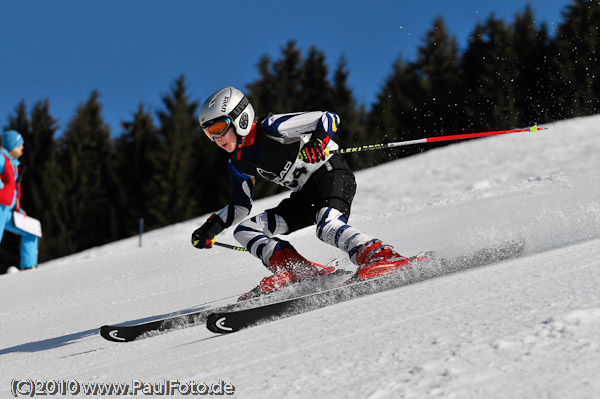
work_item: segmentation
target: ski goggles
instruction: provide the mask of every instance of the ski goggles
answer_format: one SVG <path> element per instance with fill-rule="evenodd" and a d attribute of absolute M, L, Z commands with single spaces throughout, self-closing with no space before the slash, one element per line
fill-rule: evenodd
<path fill-rule="evenodd" d="M 217 138 L 223 137 L 227 132 L 233 120 L 229 117 L 223 117 L 216 119 L 212 120 L 202 125 L 202 128 L 207 137 L 213 141 Z"/>

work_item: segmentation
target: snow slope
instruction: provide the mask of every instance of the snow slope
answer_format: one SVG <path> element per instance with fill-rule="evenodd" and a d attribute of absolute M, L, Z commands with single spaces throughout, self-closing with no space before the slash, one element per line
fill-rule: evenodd
<path fill-rule="evenodd" d="M 600 396 L 600 135 L 595 128 L 600 122 L 600 115 L 549 124 L 547 131 L 499 136 L 460 143 L 357 173 L 359 187 L 350 221 L 353 225 L 384 240 L 406 255 L 433 248 L 448 254 L 466 253 L 509 238 L 525 238 L 527 251 L 521 258 L 433 279 L 227 335 L 214 335 L 201 325 L 126 344 L 109 343 L 96 334 L 99 325 L 152 320 L 176 311 L 189 311 L 228 302 L 254 286 L 267 272 L 251 255 L 220 248 L 196 251 L 189 243 L 190 233 L 203 222 L 204 217 L 145 234 L 142 249 L 135 237 L 43 264 L 37 271 L 0 276 L 0 398 L 11 398 L 12 379 L 166 384 L 166 380 L 212 384 L 221 380 L 235 387 L 233 397 L 248 398 L 541 398 L 592 398 Z M 291 234 L 290 239 L 305 256 L 322 263 L 340 254 L 337 250 L 317 241 L 312 228 Z M 256 202 L 253 215 L 274 205 L 285 196 L 278 196 Z M 235 243 L 229 230 L 218 237 L 223 242 Z"/>

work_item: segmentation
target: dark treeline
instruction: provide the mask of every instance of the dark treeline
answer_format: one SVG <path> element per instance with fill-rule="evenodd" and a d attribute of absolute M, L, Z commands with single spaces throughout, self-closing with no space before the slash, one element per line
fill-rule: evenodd
<path fill-rule="evenodd" d="M 347 82 L 350 71 L 344 58 L 340 59 L 332 73 L 328 70 L 325 54 L 314 46 L 304 54 L 292 41 L 285 46 L 276 61 L 264 55 L 257 63 L 258 78 L 244 88 L 259 115 L 306 110 L 330 110 L 339 114 L 342 121 L 336 140 L 343 147 L 420 138 L 429 136 L 520 127 L 600 112 L 599 47 L 600 5 L 596 1 L 574 0 L 563 11 L 563 22 L 551 33 L 545 23 L 539 24 L 528 6 L 509 23 L 491 16 L 483 23 L 475 26 L 464 51 L 460 53 L 456 41 L 448 32 L 442 18 L 436 19 L 419 48 L 416 60 L 397 59 L 370 109 L 356 102 Z M 179 76 L 162 99 L 162 109 L 154 116 L 141 103 L 114 138 L 102 117 L 99 93 L 94 90 L 87 101 L 80 105 L 61 136 L 57 137 L 58 124 L 49 113 L 49 100 L 42 100 L 29 109 L 23 101 L 17 105 L 4 128 L 17 130 L 24 135 L 26 150 L 21 160 L 27 168 L 23 181 L 23 209 L 43 222 L 44 236 L 40 242 L 40 262 L 137 234 L 139 218 L 144 218 L 147 230 L 186 220 L 219 209 L 227 203 L 229 196 L 228 178 L 225 166 L 227 154 L 213 146 L 200 131 L 197 115 L 201 100 L 190 99 L 184 77 Z M 426 150 L 429 146 L 363 153 L 346 156 L 355 170 Z M 0 272 L 12 264 L 18 264 L 18 237 L 5 233 L 0 249 Z M 276 186 L 258 183 L 256 196 L 261 197 L 277 192 Z"/>

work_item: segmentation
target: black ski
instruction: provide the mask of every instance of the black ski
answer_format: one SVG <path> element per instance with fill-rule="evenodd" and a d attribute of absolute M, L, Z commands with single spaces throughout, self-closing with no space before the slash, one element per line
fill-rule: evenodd
<path fill-rule="evenodd" d="M 99 332 L 102 337 L 110 341 L 117 342 L 129 342 L 141 338 L 149 337 L 163 332 L 190 327 L 195 325 L 204 324 L 208 315 L 217 312 L 225 312 L 243 309 L 282 299 L 314 292 L 322 289 L 325 287 L 330 288 L 345 280 L 348 276 L 346 271 L 342 269 L 338 269 L 328 274 L 323 275 L 324 279 L 318 279 L 308 282 L 307 284 L 280 291 L 271 295 L 266 295 L 258 296 L 242 301 L 216 308 L 209 308 L 194 312 L 182 314 L 178 314 L 168 317 L 148 322 L 131 325 L 107 325 L 100 327 Z M 338 262 L 337 258 L 327 263 L 325 267 L 332 268 L 337 268 Z"/>
<path fill-rule="evenodd" d="M 224 306 L 219 308 L 205 309 L 195 312 L 173 316 L 140 324 L 130 325 L 107 325 L 100 327 L 99 332 L 102 337 L 110 341 L 117 342 L 127 342 L 135 340 L 143 336 L 151 336 L 166 331 L 193 326 L 204 323 L 208 315 L 216 311 L 231 311 L 241 306 L 237 303 Z"/>
<path fill-rule="evenodd" d="M 514 241 L 491 248 L 487 248 L 469 255 L 443 259 L 436 258 L 434 254 L 430 253 L 423 257 L 415 259 L 410 265 L 391 275 L 347 284 L 327 290 L 256 307 L 240 310 L 228 310 L 215 312 L 209 315 L 206 320 L 206 325 L 209 330 L 216 333 L 232 333 L 252 326 L 295 315 L 363 296 L 377 293 L 431 278 L 497 262 L 516 257 L 522 254 L 524 249 L 524 241 Z"/>

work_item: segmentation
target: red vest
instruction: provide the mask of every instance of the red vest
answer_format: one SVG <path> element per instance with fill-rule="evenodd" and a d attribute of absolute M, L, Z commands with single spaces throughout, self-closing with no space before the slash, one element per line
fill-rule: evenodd
<path fill-rule="evenodd" d="M 0 176 L 4 186 L 0 191 L 0 205 L 9 206 L 12 204 L 13 196 L 14 198 L 15 189 L 17 189 L 17 195 L 17 200 L 15 210 L 19 211 L 20 209 L 19 198 L 20 200 L 20 184 L 18 188 L 16 188 L 16 182 L 15 175 L 12 162 L 5 154 L 0 154 L 1 157 L 2 155 L 5 159 L 5 163 L 4 172 Z"/>

